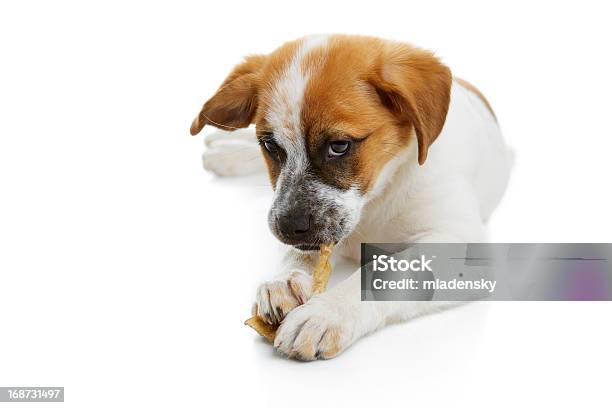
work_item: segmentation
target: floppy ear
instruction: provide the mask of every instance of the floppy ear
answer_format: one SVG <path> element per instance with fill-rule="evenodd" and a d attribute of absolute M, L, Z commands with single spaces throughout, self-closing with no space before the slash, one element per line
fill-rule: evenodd
<path fill-rule="evenodd" d="M 266 59 L 265 55 L 253 55 L 245 58 L 244 62 L 236 66 L 219 88 L 213 97 L 206 102 L 192 124 L 190 130 L 191 135 L 197 135 L 205 125 L 209 124 L 227 130 L 247 127 L 251 124 L 257 108 L 257 97 L 259 85 L 259 73 Z"/>
<path fill-rule="evenodd" d="M 416 133 L 418 145 L 418 161 L 421 166 L 425 162 L 429 147 L 435 140 L 443 128 L 449 106 L 452 77 L 450 70 L 437 59 L 432 53 L 404 44 L 394 44 L 382 53 L 370 82 L 375 88 L 383 104 L 393 112 L 401 123 L 410 124 L 414 127 Z"/>

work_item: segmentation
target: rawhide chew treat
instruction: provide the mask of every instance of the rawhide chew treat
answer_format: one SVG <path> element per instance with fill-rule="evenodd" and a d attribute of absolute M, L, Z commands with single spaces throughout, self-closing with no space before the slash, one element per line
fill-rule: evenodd
<path fill-rule="evenodd" d="M 312 289 L 314 295 L 325 291 L 328 282 L 331 274 L 331 266 L 329 262 L 332 252 L 333 244 L 322 244 L 320 247 L 320 253 L 318 261 L 312 273 Z M 272 343 L 274 340 L 278 326 L 266 323 L 260 316 L 253 316 L 243 323 L 252 328 L 258 333 Z"/>
<path fill-rule="evenodd" d="M 259 334 L 267 339 L 271 343 L 273 342 L 275 337 L 276 331 L 278 329 L 278 325 L 272 325 L 267 323 L 259 316 L 253 316 L 244 322 L 244 324 L 252 328 Z"/>
<path fill-rule="evenodd" d="M 317 294 L 325 291 L 328 282 L 331 274 L 331 266 L 329 262 L 332 252 L 333 244 L 324 244 L 320 246 L 320 254 L 318 262 L 313 271 L 312 277 L 313 283 L 313 294 Z"/>

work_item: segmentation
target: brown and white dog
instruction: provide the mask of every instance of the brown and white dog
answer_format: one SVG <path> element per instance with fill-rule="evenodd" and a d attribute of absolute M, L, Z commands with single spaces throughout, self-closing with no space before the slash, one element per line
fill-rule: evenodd
<path fill-rule="evenodd" d="M 511 159 L 490 106 L 480 92 L 470 84 L 452 76 L 451 71 L 430 52 L 402 43 L 360 36 L 331 35 L 307 37 L 285 44 L 269 55 L 250 55 L 230 73 L 214 96 L 206 102 L 190 128 L 194 136 L 207 124 L 231 131 L 255 124 L 261 153 L 255 143 L 224 143 L 220 137 L 254 141 L 251 130 L 210 135 L 204 159 L 205 168 L 224 176 L 250 173 L 263 169 L 263 161 L 252 158 L 263 155 L 275 193 L 268 219 L 273 234 L 289 246 L 278 278 L 260 285 L 256 295 L 255 313 L 272 323 L 282 321 L 274 345 L 283 354 L 306 360 L 335 357 L 362 336 L 388 324 L 437 310 L 442 304 L 434 302 L 360 302 L 360 271 L 326 292 L 311 298 L 310 273 L 318 254 L 312 250 L 325 241 L 337 243 L 337 254 L 358 260 L 360 242 L 476 242 L 486 240 L 484 223 L 500 201 L 510 175 Z"/>

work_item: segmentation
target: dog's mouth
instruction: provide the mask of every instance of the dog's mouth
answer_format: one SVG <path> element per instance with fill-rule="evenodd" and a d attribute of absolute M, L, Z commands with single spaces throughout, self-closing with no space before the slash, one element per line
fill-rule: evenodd
<path fill-rule="evenodd" d="M 309 191 L 312 197 L 300 199 L 285 199 L 283 194 L 277 197 L 268 214 L 268 224 L 272 232 L 279 241 L 302 251 L 318 251 L 321 244 L 336 244 L 352 232 L 356 220 L 359 216 L 359 208 L 354 205 L 343 205 L 342 197 L 335 199 L 333 194 L 324 189 L 319 195 Z"/>
<path fill-rule="evenodd" d="M 319 218 L 318 222 L 310 221 L 309 229 L 303 233 L 293 234 L 287 232 L 283 232 L 279 226 L 279 221 L 272 210 L 268 218 L 269 226 L 272 232 L 279 241 L 302 251 L 318 251 L 321 244 L 327 243 L 336 245 L 349 232 L 345 230 L 346 222 L 341 218 L 337 216 L 331 217 Z"/>
<path fill-rule="evenodd" d="M 294 245 L 294 247 L 302 251 L 317 251 L 321 248 L 320 247 L 319 245 L 309 244 L 297 244 L 299 245 Z"/>
<path fill-rule="evenodd" d="M 293 245 L 293 247 L 299 250 L 304 251 L 318 251 L 320 250 L 320 246 L 318 243 L 317 245 L 313 244 L 296 244 L 298 245 Z M 339 241 L 335 239 L 332 243 L 333 245 L 337 245 Z"/>

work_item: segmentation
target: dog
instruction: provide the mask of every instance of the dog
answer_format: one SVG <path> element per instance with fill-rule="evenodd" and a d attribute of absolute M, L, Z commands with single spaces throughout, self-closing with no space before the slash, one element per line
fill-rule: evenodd
<path fill-rule="evenodd" d="M 335 243 L 337 255 L 359 260 L 361 242 L 427 243 L 476 242 L 486 241 L 485 223 L 502 198 L 509 179 L 513 155 L 505 143 L 491 105 L 474 86 L 454 75 L 433 53 L 408 44 L 363 36 L 311 35 L 285 44 L 268 55 L 252 55 L 236 66 L 193 121 L 190 132 L 194 136 L 207 124 L 231 132 L 255 124 L 255 136 L 251 130 L 236 131 L 233 143 L 223 143 L 223 138 L 233 133 L 218 133 L 207 140 L 209 148 L 204 155 L 204 167 L 222 176 L 244 175 L 267 169 L 275 196 L 267 218 L 271 232 L 288 247 L 277 278 L 258 287 L 254 312 L 269 323 L 281 323 L 274 342 L 275 349 L 288 356 L 303 360 L 328 359 L 339 355 L 361 337 L 387 325 L 439 310 L 447 304 L 438 302 L 361 302 L 360 297 L 360 270 L 326 292 L 312 297 L 311 275 L 320 243 Z"/>

